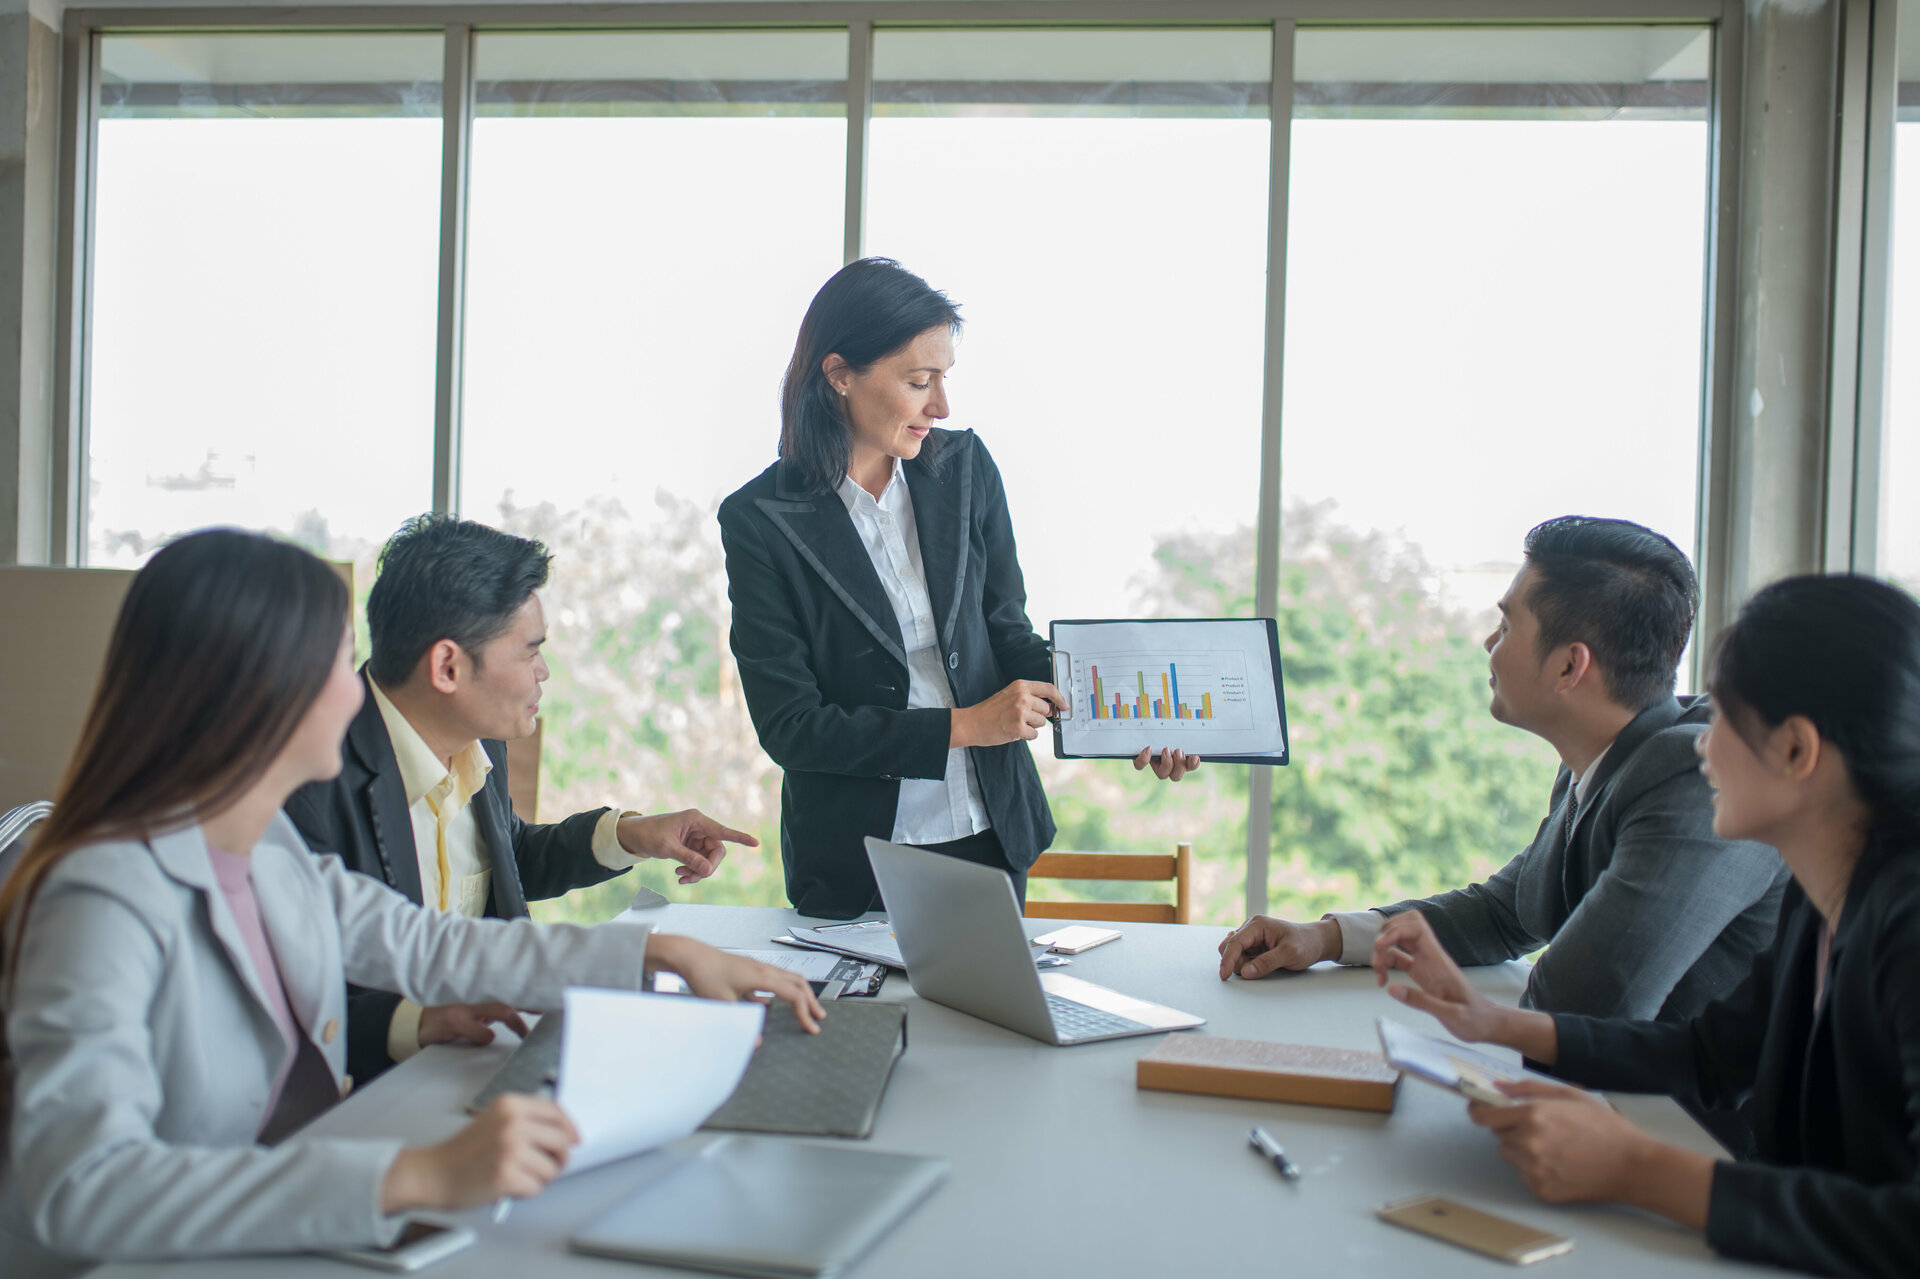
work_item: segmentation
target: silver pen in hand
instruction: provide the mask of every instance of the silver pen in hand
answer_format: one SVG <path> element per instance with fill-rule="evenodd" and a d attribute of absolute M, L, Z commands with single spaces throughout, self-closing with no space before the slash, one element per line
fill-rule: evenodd
<path fill-rule="evenodd" d="M 1299 1181 L 1302 1176 L 1301 1170 L 1286 1154 L 1283 1148 L 1262 1127 L 1254 1127 L 1249 1134 L 1249 1144 L 1271 1163 L 1283 1177 L 1291 1181 Z"/>

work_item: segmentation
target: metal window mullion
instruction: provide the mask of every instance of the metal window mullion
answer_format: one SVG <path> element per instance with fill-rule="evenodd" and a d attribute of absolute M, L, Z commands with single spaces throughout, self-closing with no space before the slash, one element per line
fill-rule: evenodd
<path fill-rule="evenodd" d="M 1290 136 L 1295 24 L 1290 20 L 1276 20 L 1273 25 L 1270 107 L 1269 191 L 1265 333 L 1256 554 L 1255 615 L 1261 617 L 1277 616 L 1281 529 L 1280 516 L 1282 401 L 1283 389 Z M 1247 915 L 1261 914 L 1267 909 L 1272 815 L 1272 766 L 1250 765 L 1248 835 L 1245 894 Z"/>
<path fill-rule="evenodd" d="M 443 514 L 458 514 L 460 507 L 462 384 L 468 178 L 472 123 L 472 69 L 473 29 L 467 24 L 453 23 L 446 25 L 442 100 L 443 138 L 439 281 L 437 310 L 436 378 L 433 463 L 433 511 Z"/>
<path fill-rule="evenodd" d="M 1870 574 L 1878 570 L 1884 427 L 1890 359 L 1895 147 L 1898 113 L 1898 0 L 1874 0 L 1872 8 L 1863 205 L 1858 337 L 1859 355 L 1849 568 Z"/>
<path fill-rule="evenodd" d="M 48 561 L 56 565 L 84 564 L 88 532 L 89 372 L 92 323 L 93 236 L 97 164 L 99 34 L 90 27 L 72 23 L 63 35 L 59 152 L 59 200 L 53 443 L 50 461 Z"/>
<path fill-rule="evenodd" d="M 1856 447 L 1859 424 L 1859 375 L 1862 359 L 1860 326 L 1864 299 L 1863 259 L 1868 156 L 1870 71 L 1873 0 L 1845 0 L 1842 6 L 1837 94 L 1839 115 L 1834 175 L 1832 301 L 1829 323 L 1829 399 L 1827 417 L 1827 468 L 1820 566 L 1827 571 L 1845 571 L 1853 562 L 1854 505 L 1856 482 Z"/>
<path fill-rule="evenodd" d="M 843 261 L 849 264 L 863 256 L 867 158 L 872 95 L 872 75 L 873 23 L 863 19 L 848 23 L 848 60 L 846 90 L 846 138 Z"/>
<path fill-rule="evenodd" d="M 1709 174 L 1704 285 L 1706 303 L 1702 337 L 1702 386 L 1695 558 L 1701 594 L 1691 673 L 1695 689 L 1703 685 L 1705 644 L 1731 616 L 1730 596 L 1732 499 L 1731 468 L 1735 415 L 1734 390 L 1737 341 L 1741 162 L 1745 51 L 1745 0 L 1727 0 L 1714 34 L 1709 130 Z"/>

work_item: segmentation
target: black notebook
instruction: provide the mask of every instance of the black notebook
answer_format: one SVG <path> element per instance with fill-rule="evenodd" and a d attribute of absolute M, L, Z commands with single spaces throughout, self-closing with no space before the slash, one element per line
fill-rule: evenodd
<path fill-rule="evenodd" d="M 869 1137 L 895 1063 L 906 1049 L 906 1005 L 897 1003 L 835 1001 L 826 1005 L 827 1015 L 817 1036 L 802 1031 L 789 1004 L 770 1005 L 762 1040 L 736 1090 L 704 1124 L 709 1129 L 857 1138 Z"/>
<path fill-rule="evenodd" d="M 949 1167 L 945 1160 L 734 1134 L 717 1140 L 583 1228 L 569 1242 L 575 1251 L 634 1261 L 740 1275 L 802 1279 L 837 1276 L 854 1263 L 943 1182 Z"/>

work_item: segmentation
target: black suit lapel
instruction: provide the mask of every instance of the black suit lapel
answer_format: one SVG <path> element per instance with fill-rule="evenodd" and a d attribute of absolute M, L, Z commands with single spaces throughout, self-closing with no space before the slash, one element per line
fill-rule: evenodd
<path fill-rule="evenodd" d="M 529 915 L 507 822 L 501 810 L 508 800 L 503 767 L 497 762 L 480 792 L 473 797 L 472 806 L 480 839 L 488 855 L 492 871 L 490 892 L 494 914 L 502 918 L 520 918 Z"/>
<path fill-rule="evenodd" d="M 867 552 L 840 498 L 836 494 L 804 495 L 787 489 L 786 467 L 781 466 L 774 499 L 754 499 L 761 510 L 890 656 L 905 667 L 907 662 L 897 619 Z"/>
<path fill-rule="evenodd" d="M 369 686 L 359 713 L 348 730 L 348 746 L 368 775 L 359 797 L 368 821 L 372 843 L 385 881 L 417 904 L 423 900 L 417 853 L 404 787 L 387 727 Z"/>
<path fill-rule="evenodd" d="M 1621 732 L 1607 750 L 1594 772 L 1575 811 L 1568 835 L 1569 844 L 1582 821 L 1597 805 L 1609 789 L 1613 778 L 1643 743 L 1678 720 L 1683 709 L 1677 699 L 1668 698 L 1640 712 Z"/>
<path fill-rule="evenodd" d="M 973 437 L 970 432 L 948 436 L 937 476 L 919 459 L 906 463 L 906 479 L 911 497 L 928 592 L 937 623 L 942 652 L 951 651 L 969 556 L 971 529 L 972 469 L 968 453 Z"/>

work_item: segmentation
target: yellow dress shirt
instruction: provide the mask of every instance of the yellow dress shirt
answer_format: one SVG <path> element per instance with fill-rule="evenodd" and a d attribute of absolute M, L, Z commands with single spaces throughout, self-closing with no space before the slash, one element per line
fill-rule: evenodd
<path fill-rule="evenodd" d="M 479 740 L 472 741 L 453 756 L 451 769 L 445 766 L 413 726 L 372 679 L 367 682 L 388 731 L 408 804 L 424 906 L 476 918 L 486 912 L 493 872 L 470 804 L 484 786 L 493 766 Z M 627 853 L 618 840 L 618 821 L 628 813 L 614 808 L 602 816 L 594 831 L 593 850 L 596 860 L 609 869 L 624 869 L 644 860 Z M 388 1048 L 391 1060 L 401 1061 L 417 1052 L 421 1006 L 403 998 L 390 1021 Z"/>

